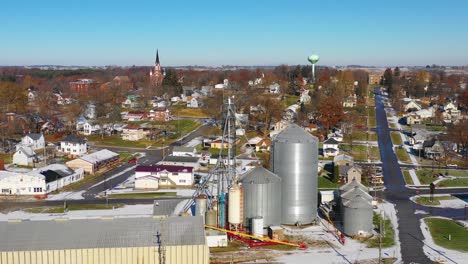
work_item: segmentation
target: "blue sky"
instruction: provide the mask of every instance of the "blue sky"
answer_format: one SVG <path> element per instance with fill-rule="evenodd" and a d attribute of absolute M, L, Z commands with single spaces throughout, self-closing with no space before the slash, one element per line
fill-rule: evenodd
<path fill-rule="evenodd" d="M 468 1 L 462 0 L 433 1 L 411 0 L 376 1 L 360 0 L 325 0 L 265 1 L 261 0 L 209 1 L 174 0 L 164 1 L 72 0 L 64 1 L 44 0 L 40 1 L 4 0 L 0 5 L 0 65 L 58 64 L 63 65 L 152 65 L 157 47 L 160 51 L 161 63 L 168 66 L 183 65 L 256 65 L 305 64 L 307 56 L 312 53 L 320 54 L 322 65 L 424 65 L 428 64 L 455 65 L 468 65 Z"/>

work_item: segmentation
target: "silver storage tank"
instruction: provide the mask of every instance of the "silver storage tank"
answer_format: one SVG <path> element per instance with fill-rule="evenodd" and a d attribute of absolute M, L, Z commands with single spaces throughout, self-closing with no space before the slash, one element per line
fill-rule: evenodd
<path fill-rule="evenodd" d="M 370 201 L 364 197 L 360 195 L 356 195 L 351 199 L 344 202 L 342 206 L 343 210 L 343 231 L 346 235 L 351 236 L 367 236 L 371 234 L 373 227 L 373 210 L 372 205 Z"/>
<path fill-rule="evenodd" d="M 241 181 L 244 191 L 244 226 L 248 226 L 251 222 L 250 219 L 254 217 L 263 217 L 264 223 L 265 226 L 280 225 L 281 221 L 281 178 L 275 174 L 262 167 L 256 167 L 249 171 L 242 176 Z"/>
<path fill-rule="evenodd" d="M 282 186 L 281 223 L 291 225 L 312 223 L 317 217 L 317 186 L 318 148 L 318 139 L 310 134 L 300 127 L 292 123 L 290 126 L 278 134 L 272 141 L 271 159 L 270 159 L 272 171 L 282 179 Z"/>

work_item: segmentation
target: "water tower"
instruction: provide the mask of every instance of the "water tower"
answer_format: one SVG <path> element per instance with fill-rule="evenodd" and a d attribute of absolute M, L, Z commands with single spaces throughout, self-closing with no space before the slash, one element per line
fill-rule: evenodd
<path fill-rule="evenodd" d="M 319 60 L 319 56 L 315 54 L 308 56 L 308 60 L 312 65 L 312 82 L 315 83 L 315 65 Z"/>

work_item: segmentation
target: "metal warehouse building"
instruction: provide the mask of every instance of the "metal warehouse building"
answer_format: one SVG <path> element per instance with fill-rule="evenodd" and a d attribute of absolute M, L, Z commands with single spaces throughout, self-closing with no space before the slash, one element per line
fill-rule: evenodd
<path fill-rule="evenodd" d="M 74 263 L 79 264 L 122 264 L 126 263 L 151 264 L 161 263 L 158 251 L 162 251 L 161 258 L 168 264 L 209 263 L 209 250 L 205 240 L 203 222 L 202 217 L 170 217 L 162 220 L 150 217 L 143 218 L 90 219 L 76 220 L 60 220 L 9 222 L 0 222 L 0 264 L 21 264 L 25 263 L 58 264 Z M 161 232 L 161 247 L 157 244 L 158 239 L 156 235 Z"/>

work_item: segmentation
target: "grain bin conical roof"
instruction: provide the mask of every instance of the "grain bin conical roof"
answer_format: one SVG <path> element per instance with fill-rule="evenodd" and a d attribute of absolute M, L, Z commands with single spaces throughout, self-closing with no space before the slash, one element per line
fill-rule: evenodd
<path fill-rule="evenodd" d="M 357 209 L 372 209 L 372 205 L 370 201 L 369 201 L 364 197 L 360 195 L 356 195 L 356 196 L 349 200 L 344 202 L 343 205 L 344 206 L 348 208 Z"/>
<path fill-rule="evenodd" d="M 318 145 L 318 139 L 314 136 L 307 132 L 302 128 L 295 124 L 291 124 L 284 130 L 277 135 L 274 139 L 274 141 L 278 142 L 287 143 L 317 143 Z"/>
<path fill-rule="evenodd" d="M 281 178 L 263 167 L 255 167 L 255 168 L 249 171 L 245 174 L 244 175 L 241 180 L 242 183 L 259 184 L 268 184 L 274 182 L 281 182 Z"/>
<path fill-rule="evenodd" d="M 367 192 L 370 190 L 367 187 L 360 183 L 354 178 L 350 182 L 340 187 L 339 189 L 341 193 L 344 193 L 352 189 L 357 186 L 358 187 L 364 191 Z"/>
<path fill-rule="evenodd" d="M 345 200 L 350 200 L 357 196 L 360 196 L 370 201 L 374 200 L 373 199 L 372 196 L 368 194 L 368 193 L 357 186 L 356 185 L 353 189 L 349 190 L 341 195 L 341 199 L 344 201 Z"/>

